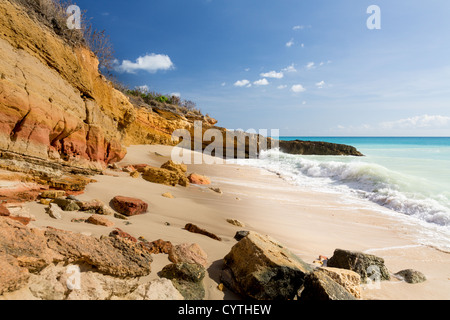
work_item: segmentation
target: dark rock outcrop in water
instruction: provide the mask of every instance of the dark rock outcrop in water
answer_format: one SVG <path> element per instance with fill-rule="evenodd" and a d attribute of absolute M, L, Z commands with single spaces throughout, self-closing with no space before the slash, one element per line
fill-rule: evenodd
<path fill-rule="evenodd" d="M 280 151 L 291 154 L 306 155 L 333 155 L 340 156 L 344 155 L 349 156 L 365 156 L 358 151 L 355 147 L 347 145 L 324 142 L 312 141 L 308 141 L 294 140 L 292 141 L 279 141 Z"/>

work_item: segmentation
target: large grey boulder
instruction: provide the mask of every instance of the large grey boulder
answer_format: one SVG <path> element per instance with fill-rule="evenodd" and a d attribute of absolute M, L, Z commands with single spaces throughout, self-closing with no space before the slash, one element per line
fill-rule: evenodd
<path fill-rule="evenodd" d="M 376 280 L 390 280 L 390 274 L 387 268 L 384 263 L 384 259 L 370 254 L 366 254 L 361 252 L 344 250 L 340 249 L 336 249 L 333 255 L 327 262 L 327 266 L 330 267 L 346 269 L 351 270 L 357 273 L 361 276 L 361 281 L 365 282 L 368 278 Z"/>

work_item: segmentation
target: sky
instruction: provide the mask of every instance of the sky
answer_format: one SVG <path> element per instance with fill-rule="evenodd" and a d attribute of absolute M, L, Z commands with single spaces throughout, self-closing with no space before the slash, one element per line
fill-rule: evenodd
<path fill-rule="evenodd" d="M 75 3 L 84 11 L 95 28 L 108 34 L 114 47 L 116 61 L 113 73 L 117 79 L 131 88 L 144 87 L 160 93 L 180 95 L 181 99 L 193 100 L 201 110 L 218 120 L 218 125 L 230 129 L 279 130 L 281 136 L 450 136 L 450 11 L 450 0 L 370 0 L 133 0 L 127 1 L 79 0 Z M 379 11 L 367 10 L 376 5 Z"/>

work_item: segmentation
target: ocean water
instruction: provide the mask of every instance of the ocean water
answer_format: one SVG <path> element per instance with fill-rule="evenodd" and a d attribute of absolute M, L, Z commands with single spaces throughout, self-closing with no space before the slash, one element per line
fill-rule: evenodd
<path fill-rule="evenodd" d="M 364 157 L 332 156 L 309 156 L 285 154 L 276 150 L 270 150 L 261 154 L 260 159 L 254 160 L 241 160 L 240 163 L 259 167 L 279 174 L 286 180 L 294 185 L 317 191 L 336 193 L 342 195 L 343 201 L 357 205 L 366 205 L 385 214 L 389 214 L 418 228 L 420 234 L 417 239 L 421 244 L 434 246 L 446 251 L 450 251 L 450 138 L 384 137 L 282 137 L 281 140 L 298 140 L 322 141 L 352 145 L 365 155 Z"/>

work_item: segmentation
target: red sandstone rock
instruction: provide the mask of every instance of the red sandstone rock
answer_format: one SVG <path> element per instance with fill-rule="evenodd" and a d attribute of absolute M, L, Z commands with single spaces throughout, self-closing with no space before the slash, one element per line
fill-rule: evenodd
<path fill-rule="evenodd" d="M 11 219 L 19 222 L 26 226 L 27 225 L 30 223 L 31 219 L 31 218 L 26 217 L 14 216 L 9 216 L 7 217 Z"/>
<path fill-rule="evenodd" d="M 195 173 L 191 173 L 188 177 L 190 183 L 200 185 L 207 185 L 211 184 L 211 182 L 209 178 L 205 176 L 200 175 Z"/>
<path fill-rule="evenodd" d="M 110 236 L 115 237 L 115 236 L 130 240 L 132 242 L 136 243 L 139 241 L 134 237 L 132 236 L 128 233 L 124 231 L 119 228 L 117 228 L 111 232 L 110 235 Z"/>
<path fill-rule="evenodd" d="M 173 244 L 169 241 L 165 241 L 161 239 L 159 239 L 152 242 L 147 242 L 143 241 L 139 244 L 149 252 L 149 253 L 154 254 L 170 254 L 168 253 L 172 250 Z"/>
<path fill-rule="evenodd" d="M 132 216 L 141 214 L 146 213 L 148 208 L 148 204 L 145 202 L 139 199 L 129 197 L 117 196 L 112 199 L 112 204 L 114 209 L 120 213 L 125 215 L 128 216 Z"/>
<path fill-rule="evenodd" d="M 10 212 L 9 211 L 4 205 L 0 204 L 0 216 L 10 216 Z"/>
<path fill-rule="evenodd" d="M 190 232 L 195 233 L 201 234 L 209 237 L 216 240 L 221 241 L 222 241 L 222 239 L 216 235 L 198 227 L 199 226 L 197 226 L 190 223 L 188 224 L 186 224 L 185 229 Z"/>

